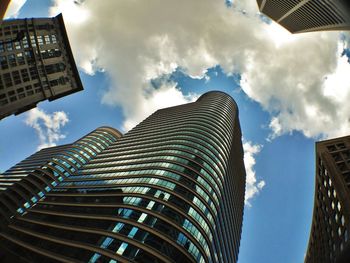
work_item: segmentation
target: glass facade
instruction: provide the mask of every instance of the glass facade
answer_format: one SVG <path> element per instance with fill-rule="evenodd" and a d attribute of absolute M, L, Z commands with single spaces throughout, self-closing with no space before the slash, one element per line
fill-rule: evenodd
<path fill-rule="evenodd" d="M 59 151 L 31 174 L 43 171 L 48 183 L 41 189 L 31 191 L 21 206 L 14 205 L 7 207 L 7 221 L 0 235 L 0 241 L 8 251 L 19 254 L 24 258 L 36 261 L 47 259 L 92 262 L 237 262 L 243 214 L 245 183 L 245 173 L 240 129 L 237 106 L 231 97 L 221 92 L 210 92 L 201 96 L 196 102 L 159 110 L 149 117 L 123 136 L 110 128 L 100 128 L 74 143 L 63 151 Z M 4 207 L 11 195 L 7 194 L 0 208 Z M 2 192 L 11 192 L 12 186 Z"/>

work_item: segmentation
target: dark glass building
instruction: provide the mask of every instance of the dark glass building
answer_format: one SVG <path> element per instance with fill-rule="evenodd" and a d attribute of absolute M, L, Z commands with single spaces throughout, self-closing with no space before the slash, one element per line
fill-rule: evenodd
<path fill-rule="evenodd" d="M 319 142 L 316 143 L 316 168 L 315 191 L 314 207 L 312 224 L 307 253 L 305 259 L 305 263 L 345 263 L 350 262 L 350 244 L 349 240 L 350 218 L 350 136 L 338 138 Z"/>
<path fill-rule="evenodd" d="M 0 25 L 0 119 L 13 114 L 18 114 L 35 107 L 40 101 L 47 100 L 51 101 L 84 89 L 83 88 L 70 46 L 65 27 L 62 15 L 51 18 L 40 18 L 14 19 L 4 20 Z"/>
<path fill-rule="evenodd" d="M 16 258 L 24 261 L 45 262 L 53 261 L 74 262 L 79 261 L 90 262 L 236 262 L 239 248 L 244 204 L 245 174 L 241 136 L 237 105 L 231 97 L 221 92 L 210 92 L 201 96 L 196 102 L 169 108 L 158 110 L 123 136 L 115 129 L 102 127 L 72 144 L 43 150 L 25 160 L 3 174 L 0 196 L 1 221 L 0 244 L 4 261 Z"/>
<path fill-rule="evenodd" d="M 284 27 L 292 33 L 297 33 L 314 31 L 335 30 L 350 30 L 350 2 L 347 0 L 257 0 L 260 11 Z"/>

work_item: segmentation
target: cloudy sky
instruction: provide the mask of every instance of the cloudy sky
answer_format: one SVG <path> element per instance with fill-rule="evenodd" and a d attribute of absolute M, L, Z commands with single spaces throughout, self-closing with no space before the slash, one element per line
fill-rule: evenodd
<path fill-rule="evenodd" d="M 4 171 L 40 148 L 72 142 L 99 126 L 108 125 L 125 132 L 157 109 L 192 101 L 205 92 L 211 90 L 222 90 L 231 95 L 238 103 L 243 134 L 247 177 L 246 203 L 239 263 L 272 262 L 296 263 L 303 262 L 309 234 L 313 205 L 314 181 L 314 141 L 350 134 L 350 81 L 350 66 L 349 62 L 350 34 L 342 32 L 320 32 L 291 35 L 288 31 L 259 14 L 255 0 L 233 1 L 215 0 L 151 0 L 143 1 L 117 0 L 104 1 L 82 0 L 14 0 L 6 16 L 11 17 L 43 17 L 63 14 L 75 59 L 79 68 L 85 91 L 51 102 L 40 103 L 39 107 L 21 115 L 8 117 L 0 122 L 0 171 Z"/>

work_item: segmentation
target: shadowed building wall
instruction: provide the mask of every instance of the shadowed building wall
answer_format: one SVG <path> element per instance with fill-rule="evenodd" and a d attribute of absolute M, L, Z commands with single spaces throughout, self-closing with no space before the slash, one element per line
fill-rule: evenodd
<path fill-rule="evenodd" d="M 314 31 L 333 30 L 350 30 L 350 2 L 347 0 L 257 0 L 260 11 L 284 27 L 292 33 L 297 33 Z"/>
<path fill-rule="evenodd" d="M 8 215 L 0 235 L 0 243 L 5 246 L 9 254 L 21 255 L 22 259 L 39 262 L 46 260 L 96 262 L 237 262 L 241 232 L 244 202 L 245 180 L 241 134 L 236 103 L 230 96 L 221 92 L 210 92 L 201 96 L 196 102 L 169 108 L 158 110 L 126 134 L 108 142 L 97 141 L 93 131 L 90 141 L 83 138 L 85 151 L 97 152 L 87 162 L 76 165 L 77 157 L 71 154 L 66 156 L 72 150 L 64 150 L 60 153 L 61 159 L 54 157 L 41 170 L 50 165 L 50 178 L 55 178 L 57 182 L 51 185 L 50 190 L 26 206 L 17 207 L 13 202 L 5 209 Z M 1 207 L 10 202 L 9 195 Z"/>
<path fill-rule="evenodd" d="M 349 223 L 350 215 L 350 136 L 339 138 L 318 142 L 316 144 L 316 171 L 314 208 L 312 224 L 307 253 L 305 259 L 305 263 L 318 263 L 349 262 L 350 256 L 350 252 L 349 231 L 350 227 Z"/>

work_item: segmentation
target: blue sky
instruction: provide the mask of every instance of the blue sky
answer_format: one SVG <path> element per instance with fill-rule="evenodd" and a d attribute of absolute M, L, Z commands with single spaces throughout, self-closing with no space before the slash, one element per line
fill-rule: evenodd
<path fill-rule="evenodd" d="M 245 209 L 239 263 L 274 262 L 296 263 L 302 262 L 306 251 L 313 206 L 314 182 L 314 144 L 316 140 L 349 134 L 350 124 L 344 121 L 349 115 L 350 85 L 347 80 L 350 70 L 347 54 L 349 35 L 337 32 L 327 32 L 292 35 L 274 23 L 268 23 L 258 13 L 255 0 L 237 1 L 225 6 L 225 1 L 202 0 L 200 5 L 195 1 L 149 1 L 145 4 L 132 1 L 106 1 L 28 0 L 19 2 L 18 7 L 24 4 L 17 14 L 18 17 L 44 17 L 63 12 L 73 51 L 84 87 L 83 91 L 52 102 L 41 102 L 36 110 L 3 119 L 0 123 L 0 172 L 5 170 L 36 151 L 39 146 L 70 143 L 99 126 L 108 125 L 125 132 L 158 108 L 189 102 L 208 90 L 222 90 L 231 95 L 238 103 L 245 148 L 249 198 Z"/>

